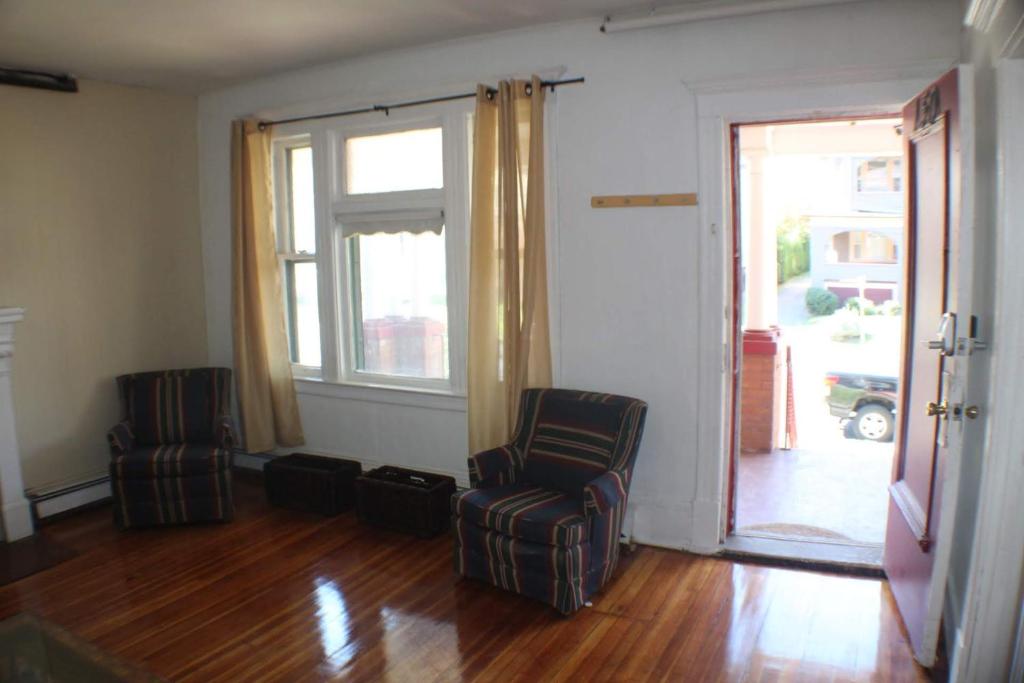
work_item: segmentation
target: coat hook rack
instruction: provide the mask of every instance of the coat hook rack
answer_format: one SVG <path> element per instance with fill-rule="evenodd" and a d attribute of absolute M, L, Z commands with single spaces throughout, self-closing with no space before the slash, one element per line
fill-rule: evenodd
<path fill-rule="evenodd" d="M 697 202 L 697 193 L 682 193 L 676 194 L 626 195 L 615 195 L 591 196 L 591 208 L 621 208 L 644 207 L 681 206 L 696 206 Z"/>

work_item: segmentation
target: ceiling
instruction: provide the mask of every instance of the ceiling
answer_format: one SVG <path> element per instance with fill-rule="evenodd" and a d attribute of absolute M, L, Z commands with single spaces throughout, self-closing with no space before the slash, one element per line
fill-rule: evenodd
<path fill-rule="evenodd" d="M 0 66 L 64 72 L 87 78 L 194 93 L 215 89 L 238 81 L 356 55 L 547 22 L 600 16 L 614 10 L 637 11 L 649 8 L 654 0 L 0 0 Z"/>

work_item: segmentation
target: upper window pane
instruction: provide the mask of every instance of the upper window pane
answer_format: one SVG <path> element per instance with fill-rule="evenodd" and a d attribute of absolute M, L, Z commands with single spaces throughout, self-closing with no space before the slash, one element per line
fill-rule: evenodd
<path fill-rule="evenodd" d="M 438 127 L 404 131 L 393 133 L 347 138 L 345 144 L 346 174 L 346 193 L 351 194 L 360 194 L 443 188 L 442 128 Z"/>
<path fill-rule="evenodd" d="M 308 146 L 291 148 L 287 150 L 289 215 L 293 252 L 316 253 L 315 234 L 312 148 Z"/>
<path fill-rule="evenodd" d="M 423 232 L 418 234 L 409 233 L 362 235 L 350 238 L 354 243 L 351 250 L 356 332 L 356 369 L 362 372 L 423 378 L 447 379 L 449 375 L 445 251 L 444 233 Z"/>

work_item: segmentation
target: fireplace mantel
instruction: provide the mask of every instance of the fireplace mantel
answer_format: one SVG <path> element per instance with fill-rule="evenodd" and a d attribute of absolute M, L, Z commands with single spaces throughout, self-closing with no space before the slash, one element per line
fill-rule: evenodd
<path fill-rule="evenodd" d="M 15 307 L 0 307 L 0 516 L 2 520 L 3 539 L 8 542 L 31 536 L 34 532 L 29 503 L 25 497 L 15 425 L 13 395 L 11 380 L 13 365 L 15 325 L 24 318 L 24 309 Z"/>

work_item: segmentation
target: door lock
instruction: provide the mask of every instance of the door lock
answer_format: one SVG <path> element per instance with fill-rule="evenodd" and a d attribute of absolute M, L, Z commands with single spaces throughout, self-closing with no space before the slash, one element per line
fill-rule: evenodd
<path fill-rule="evenodd" d="M 927 349 L 938 350 L 945 356 L 953 356 L 956 352 L 956 335 L 957 317 L 955 313 L 947 312 L 943 315 L 934 340 L 926 341 Z"/>
<path fill-rule="evenodd" d="M 929 417 L 945 417 L 948 412 L 948 402 L 944 400 L 940 403 L 938 403 L 933 401 L 926 404 L 926 412 Z"/>

